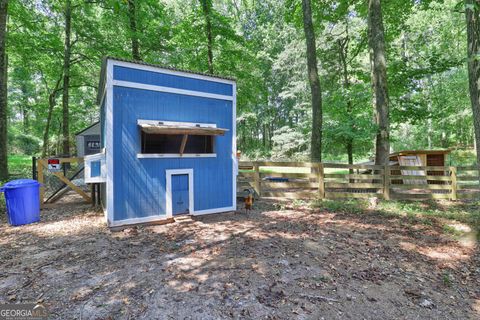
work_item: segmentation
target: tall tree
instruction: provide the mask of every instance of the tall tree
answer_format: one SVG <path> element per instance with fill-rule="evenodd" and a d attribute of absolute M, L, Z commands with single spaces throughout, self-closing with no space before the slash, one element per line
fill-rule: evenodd
<path fill-rule="evenodd" d="M 369 0 L 368 7 L 368 31 L 370 52 L 371 72 L 371 77 L 373 96 L 373 102 L 375 113 L 375 121 L 377 126 L 375 158 L 375 164 L 380 165 L 387 164 L 389 157 L 390 141 L 389 137 L 390 133 L 389 114 L 389 102 L 387 76 L 384 29 L 381 4 L 381 0 Z"/>
<path fill-rule="evenodd" d="M 212 75 L 214 71 L 213 66 L 213 39 L 212 32 L 211 19 L 212 1 L 210 0 L 200 0 L 201 2 L 203 12 L 205 20 L 205 30 L 207 38 L 207 45 L 208 67 L 208 72 Z"/>
<path fill-rule="evenodd" d="M 471 107 L 472 108 L 476 151 L 477 163 L 480 163 L 480 60 L 480 0 L 465 0 L 465 8 L 467 28 L 467 44 L 468 66 L 469 89 L 470 93 Z"/>
<path fill-rule="evenodd" d="M 352 103 L 352 99 L 350 95 L 351 82 L 350 82 L 348 66 L 349 47 L 350 37 L 349 38 L 348 16 L 345 20 L 345 38 L 337 40 L 339 51 L 340 63 L 343 75 L 343 86 L 347 96 L 345 97 L 346 101 L 346 111 L 348 118 L 352 121 L 351 119 L 353 106 Z M 348 136 L 346 143 L 347 156 L 349 164 L 353 164 L 353 138 Z M 351 122 L 351 127 L 353 127 L 353 122 Z"/>
<path fill-rule="evenodd" d="M 135 60 L 140 61 L 141 59 L 139 44 L 137 25 L 137 15 L 136 0 L 128 0 L 128 14 L 130 31 L 131 43 L 132 58 Z"/>
<path fill-rule="evenodd" d="M 8 168 L 7 145 L 7 87 L 8 71 L 6 51 L 7 22 L 8 0 L 0 0 L 0 180 L 6 180 L 8 177 Z"/>
<path fill-rule="evenodd" d="M 64 45 L 63 68 L 63 85 L 62 108 L 62 125 L 63 155 L 69 155 L 70 153 L 69 120 L 69 96 L 70 74 L 71 52 L 71 29 L 72 9 L 71 0 L 66 0 L 65 5 L 64 17 L 65 19 L 65 34 Z"/>
<path fill-rule="evenodd" d="M 322 148 L 322 101 L 320 80 L 318 75 L 316 49 L 315 34 L 312 19 L 311 0 L 302 0 L 303 23 L 305 36 L 307 55 L 308 78 L 309 80 L 311 93 L 312 115 L 311 149 L 311 153 L 310 157 L 313 162 L 320 162 L 322 153 L 321 146 Z"/>

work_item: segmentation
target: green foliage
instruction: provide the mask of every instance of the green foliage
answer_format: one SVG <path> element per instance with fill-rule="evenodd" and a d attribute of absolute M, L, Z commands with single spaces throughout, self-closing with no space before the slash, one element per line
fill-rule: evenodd
<path fill-rule="evenodd" d="M 286 126 L 275 131 L 272 140 L 273 144 L 272 153 L 272 159 L 285 160 L 283 159 L 296 160 L 306 160 L 308 157 L 309 143 L 309 139 L 304 134 Z"/>
<path fill-rule="evenodd" d="M 308 158 L 311 127 L 310 93 L 306 67 L 306 54 L 301 15 L 301 0 L 279 0 L 247 1 L 213 1 L 211 16 L 213 39 L 213 73 L 235 77 L 237 81 L 237 145 L 244 158 L 264 159 L 302 160 Z M 391 136 L 393 149 L 438 148 L 471 149 L 473 145 L 472 119 L 465 66 L 466 39 L 464 15 L 459 12 L 459 0 L 428 1 L 387 1 L 382 4 L 386 31 L 388 77 L 391 106 Z M 204 72 L 208 70 L 205 22 L 199 0 L 162 1 L 152 0 L 135 0 L 137 31 L 130 28 L 131 17 L 127 0 L 88 1 L 72 0 L 72 48 L 70 102 L 70 126 L 72 143 L 74 133 L 99 119 L 99 109 L 95 102 L 101 58 L 106 55 L 132 59 L 132 39 L 138 39 L 141 58 L 147 62 Z M 376 129 L 373 124 L 369 55 L 367 46 L 366 1 L 312 1 L 324 111 L 323 158 L 328 161 L 346 161 L 348 148 L 351 143 L 355 162 L 372 157 Z M 53 101 L 50 130 L 46 144 L 50 154 L 58 153 L 61 148 L 62 115 L 60 106 L 61 86 L 55 86 L 62 77 L 64 23 L 63 10 L 64 2 L 59 0 L 38 1 L 10 0 L 7 49 L 9 58 L 9 131 L 11 152 L 34 154 L 43 143 L 50 102 Z M 452 158 L 452 164 L 471 164 L 472 159 L 458 155 Z"/>
<path fill-rule="evenodd" d="M 28 134 L 22 133 L 14 133 L 10 131 L 8 136 L 9 142 L 9 152 L 16 154 L 35 155 L 39 153 L 40 151 L 42 141 L 37 137 Z"/>

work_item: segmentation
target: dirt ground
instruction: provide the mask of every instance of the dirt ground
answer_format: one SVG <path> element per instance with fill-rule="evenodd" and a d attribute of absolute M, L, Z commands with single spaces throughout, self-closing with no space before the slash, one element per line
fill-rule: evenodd
<path fill-rule="evenodd" d="M 238 212 L 183 219 L 172 224 L 134 228 L 112 233 L 105 227 L 103 213 L 94 211 L 87 205 L 76 203 L 71 198 L 42 213 L 42 222 L 22 227 L 9 227 L 3 214 L 0 221 L 0 303 L 37 302 L 46 305 L 53 318 L 64 319 L 228 319 L 232 318 L 299 319 L 480 319 L 480 253 L 474 243 L 457 241 L 443 233 L 440 223 L 412 225 L 406 218 L 390 217 L 374 214 L 347 214 L 287 205 L 272 201 L 257 201 L 254 211 L 248 214 Z"/>

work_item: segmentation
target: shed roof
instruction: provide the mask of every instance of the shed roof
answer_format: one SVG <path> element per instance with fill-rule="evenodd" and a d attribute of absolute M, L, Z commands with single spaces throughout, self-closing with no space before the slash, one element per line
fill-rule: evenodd
<path fill-rule="evenodd" d="M 236 79 L 232 77 L 223 76 L 219 75 L 214 75 L 206 73 L 182 69 L 168 66 L 164 66 L 156 64 L 147 63 L 142 61 L 131 60 L 127 59 L 108 56 L 105 56 L 102 60 L 102 64 L 101 68 L 100 77 L 98 88 L 97 99 L 97 103 L 100 104 L 102 99 L 103 89 L 105 85 L 105 77 L 107 61 L 112 60 L 131 63 L 148 66 L 154 67 L 159 69 L 175 71 L 191 74 L 201 75 L 215 79 L 221 79 L 233 81 L 236 81 Z"/>
<path fill-rule="evenodd" d="M 139 125 L 144 132 L 152 134 L 175 134 L 198 135 L 224 135 L 227 130 L 229 129 L 225 129 L 213 127 L 192 126 L 184 125 L 175 125 L 161 124 L 141 123 Z"/>
<path fill-rule="evenodd" d="M 99 123 L 99 121 L 92 123 L 91 125 L 87 127 L 76 133 L 75 132 L 75 136 L 81 135 L 81 134 L 90 129 L 96 125 L 100 124 Z"/>
<path fill-rule="evenodd" d="M 393 153 L 390 154 L 390 157 L 395 156 L 413 155 L 424 154 L 430 155 L 431 154 L 448 154 L 452 151 L 448 149 L 442 149 L 440 150 L 404 150 Z"/>

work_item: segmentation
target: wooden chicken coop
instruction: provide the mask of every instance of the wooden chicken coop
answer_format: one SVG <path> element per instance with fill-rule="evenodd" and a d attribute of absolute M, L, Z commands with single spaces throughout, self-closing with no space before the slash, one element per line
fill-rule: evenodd
<path fill-rule="evenodd" d="M 414 166 L 443 167 L 448 164 L 447 160 L 450 150 L 405 150 L 390 154 L 390 166 Z M 392 170 L 390 175 L 406 175 L 410 176 L 414 175 L 423 176 L 441 176 L 446 174 L 445 170 L 426 170 L 415 170 Z M 444 181 L 429 181 L 421 178 L 418 180 L 409 180 L 408 183 L 421 184 L 442 184 Z M 408 181 L 402 179 L 392 180 L 392 184 L 404 184 Z"/>

